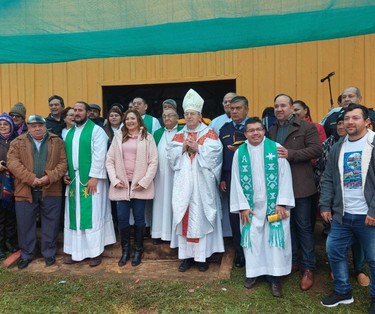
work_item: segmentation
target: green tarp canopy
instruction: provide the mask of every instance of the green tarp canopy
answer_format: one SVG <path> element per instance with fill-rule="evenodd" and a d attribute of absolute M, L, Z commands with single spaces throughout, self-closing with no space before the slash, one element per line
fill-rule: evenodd
<path fill-rule="evenodd" d="M 338 38 L 366 34 L 375 33 L 375 1 L 349 0 L 334 1 L 280 0 L 135 0 L 0 0 L 0 63 L 45 63 L 69 61 L 80 59 L 128 56 L 139 56 L 213 51 Z"/>

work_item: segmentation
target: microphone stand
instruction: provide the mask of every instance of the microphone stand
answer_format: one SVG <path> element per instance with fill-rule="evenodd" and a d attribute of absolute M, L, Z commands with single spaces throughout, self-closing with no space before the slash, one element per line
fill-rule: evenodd
<path fill-rule="evenodd" d="M 334 107 L 334 104 L 332 96 L 331 85 L 331 80 L 329 76 L 328 78 L 328 82 L 329 88 L 330 97 L 331 111 Z"/>

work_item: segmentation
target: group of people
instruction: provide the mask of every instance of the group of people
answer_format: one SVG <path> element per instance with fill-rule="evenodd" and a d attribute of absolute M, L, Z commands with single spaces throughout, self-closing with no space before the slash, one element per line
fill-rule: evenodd
<path fill-rule="evenodd" d="M 374 199 L 375 173 L 374 139 L 369 110 L 360 104 L 361 94 L 357 87 L 348 87 L 340 94 L 340 109 L 333 110 L 319 124 L 313 123 L 308 106 L 301 100 L 294 101 L 288 94 L 279 94 L 274 99 L 274 123 L 268 129 L 258 117 L 248 117 L 249 100 L 232 92 L 226 94 L 223 99 L 224 114 L 216 118 L 208 125 L 202 118 L 203 98 L 191 88 L 183 99 L 185 125 L 178 125 L 177 103 L 172 99 L 164 100 L 161 120 L 146 114 L 147 102 L 139 96 L 132 101 L 132 108 L 125 111 L 121 104 L 113 104 L 109 110 L 107 120 L 100 118 L 100 107 L 80 101 L 65 109 L 63 98 L 56 95 L 49 97 L 50 115 L 46 118 L 33 114 L 25 121 L 26 110 L 22 104 L 16 104 L 9 113 L 0 115 L 0 164 L 1 183 L 0 258 L 5 257 L 5 250 L 16 250 L 16 229 L 22 256 L 17 265 L 21 269 L 26 268 L 34 257 L 36 248 L 36 216 L 40 212 L 42 236 L 41 251 L 47 266 L 55 264 L 56 242 L 64 201 L 64 263 L 73 264 L 88 258 L 90 266 L 99 266 L 105 246 L 116 242 L 114 224 L 118 228 L 122 251 L 118 265 L 123 266 L 132 258 L 131 265 L 136 266 L 141 263 L 145 230 L 150 225 L 154 245 L 167 240 L 172 248 L 178 248 L 179 271 L 184 272 L 196 265 L 201 272 L 210 268 L 207 259 L 214 253 L 224 252 L 223 235 L 231 234 L 235 251 L 234 266 L 246 268 L 245 288 L 251 289 L 262 278 L 269 282 L 272 296 L 283 296 L 280 277 L 301 270 L 300 288 L 305 291 L 313 286 L 316 267 L 314 228 L 318 205 L 328 227 L 327 252 L 335 287 L 334 292 L 321 300 L 322 305 L 329 307 L 353 302 L 348 269 L 348 249 L 353 245 L 353 258 L 358 284 L 370 285 L 371 309 L 375 312 L 375 285 L 362 270 L 367 261 L 371 278 L 375 278 L 375 251 L 371 239 L 375 229 L 375 203 Z M 134 225 L 134 244 L 131 244 L 131 225 Z"/>

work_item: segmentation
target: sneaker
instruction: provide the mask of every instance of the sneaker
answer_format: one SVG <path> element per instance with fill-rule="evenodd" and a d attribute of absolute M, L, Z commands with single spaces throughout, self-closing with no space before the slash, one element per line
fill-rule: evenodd
<path fill-rule="evenodd" d="M 331 295 L 325 297 L 321 300 L 321 304 L 326 307 L 334 307 L 340 304 L 350 304 L 354 302 L 354 300 L 352 296 L 352 292 L 351 291 L 345 294 L 341 294 L 334 291 L 334 292 L 330 294 Z"/>

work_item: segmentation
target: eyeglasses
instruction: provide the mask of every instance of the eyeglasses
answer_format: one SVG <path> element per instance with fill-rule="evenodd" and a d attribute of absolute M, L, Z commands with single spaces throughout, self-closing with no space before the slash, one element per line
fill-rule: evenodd
<path fill-rule="evenodd" d="M 18 114 L 13 114 L 13 113 L 9 115 L 13 118 L 20 118 L 22 117 Z"/>
<path fill-rule="evenodd" d="M 261 132 L 265 129 L 261 128 L 257 128 L 253 129 L 250 129 L 245 131 L 245 132 L 250 133 Z"/>
<path fill-rule="evenodd" d="M 166 114 L 168 115 L 163 114 L 162 117 L 163 118 L 169 118 L 178 117 L 176 115 L 172 114 Z"/>

